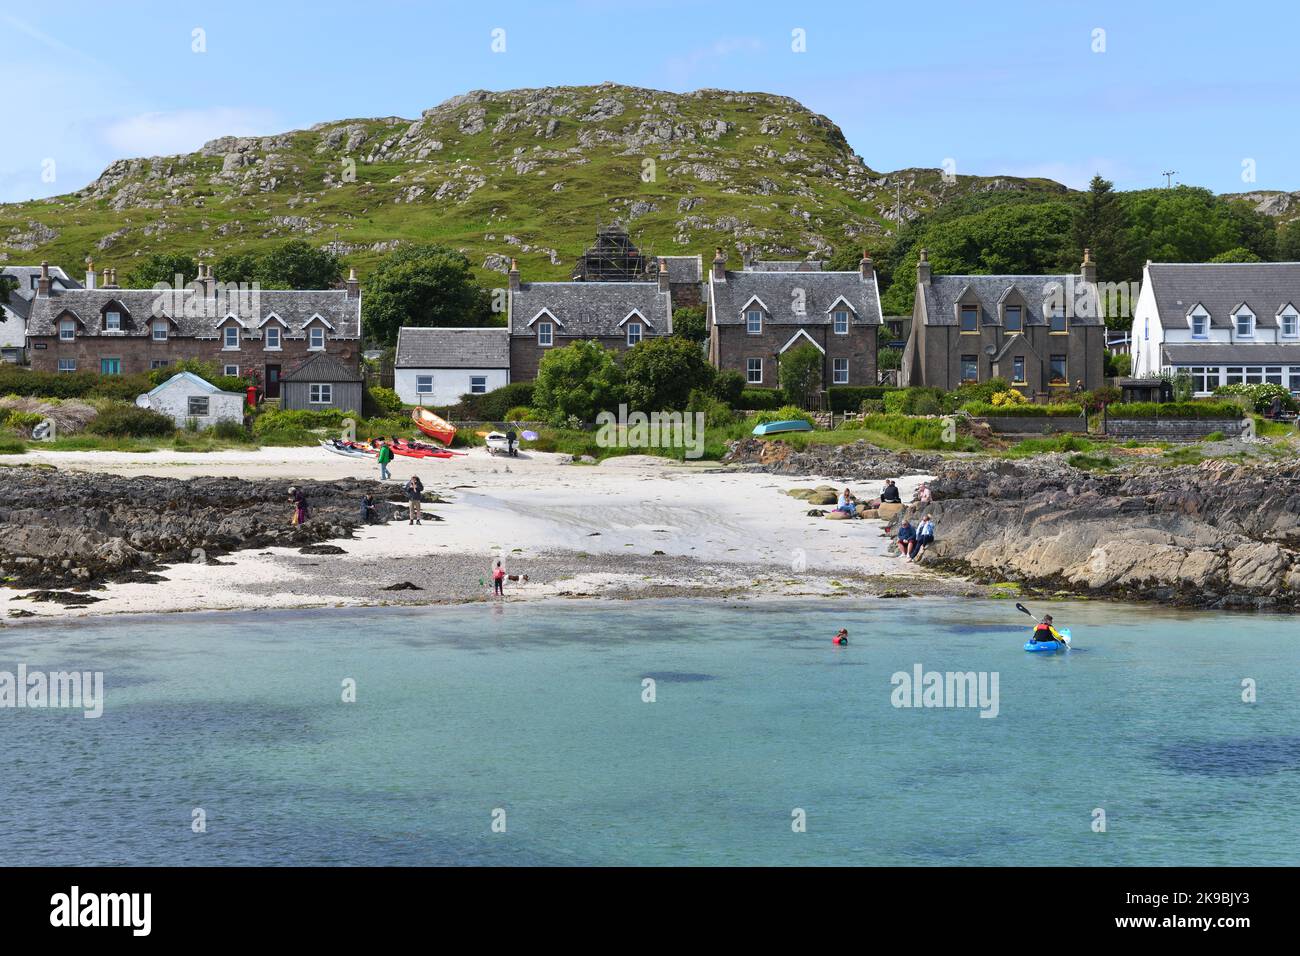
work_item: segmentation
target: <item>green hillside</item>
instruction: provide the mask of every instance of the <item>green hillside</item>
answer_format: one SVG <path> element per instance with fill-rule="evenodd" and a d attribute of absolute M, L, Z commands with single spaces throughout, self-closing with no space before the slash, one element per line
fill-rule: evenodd
<path fill-rule="evenodd" d="M 426 111 L 421 117 L 344 120 L 275 136 L 217 139 L 188 155 L 120 160 L 76 194 L 0 206 L 0 262 L 31 263 L 46 259 L 77 275 L 87 257 L 126 274 L 140 256 L 176 251 L 210 259 L 237 251 L 260 250 L 291 236 L 331 247 L 363 272 L 398 243 L 437 242 L 464 250 L 486 284 L 498 283 L 510 256 L 517 257 L 527 278 L 565 278 L 601 222 L 622 221 L 645 253 L 660 254 L 708 253 L 721 244 L 738 263 L 737 248 L 786 257 L 881 245 L 894 230 L 896 186 L 901 183 L 902 218 L 907 223 L 959 197 L 996 192 L 1064 194 L 1066 189 L 1053 181 L 961 176 L 946 184 L 937 168 L 876 173 L 851 151 L 837 125 L 784 96 L 704 90 L 681 95 L 604 83 L 599 86 L 467 93 Z"/>

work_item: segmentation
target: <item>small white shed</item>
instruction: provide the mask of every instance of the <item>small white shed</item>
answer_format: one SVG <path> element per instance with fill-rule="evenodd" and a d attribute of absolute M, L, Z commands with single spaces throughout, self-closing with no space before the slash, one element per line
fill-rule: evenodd
<path fill-rule="evenodd" d="M 240 393 L 223 391 L 200 377 L 183 370 L 155 388 L 137 398 L 136 403 L 139 407 L 150 408 L 173 419 L 178 428 L 184 428 L 190 419 L 195 420 L 201 430 L 223 421 L 242 423 L 245 396 Z"/>

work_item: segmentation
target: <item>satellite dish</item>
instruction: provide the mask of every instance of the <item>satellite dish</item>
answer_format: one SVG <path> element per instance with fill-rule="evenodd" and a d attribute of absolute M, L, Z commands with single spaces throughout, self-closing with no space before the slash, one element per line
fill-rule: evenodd
<path fill-rule="evenodd" d="M 135 400 L 135 406 L 146 409 L 151 407 L 151 402 L 147 394 L 139 394 Z"/>

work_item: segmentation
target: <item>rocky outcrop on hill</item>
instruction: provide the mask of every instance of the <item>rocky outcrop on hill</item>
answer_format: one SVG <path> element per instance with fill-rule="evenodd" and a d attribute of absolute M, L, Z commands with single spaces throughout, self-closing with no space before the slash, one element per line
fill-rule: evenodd
<path fill-rule="evenodd" d="M 173 479 L 62 472 L 46 468 L 0 468 L 0 576 L 12 586 L 75 587 L 105 581 L 141 579 L 143 573 L 168 563 L 212 561 L 219 555 L 241 549 L 272 546 L 304 546 L 328 539 L 349 537 L 359 522 L 361 497 L 374 493 L 384 515 L 385 487 L 377 482 L 349 479 L 330 482 L 299 482 L 309 501 L 310 517 L 304 525 L 292 525 L 288 482 L 223 478 Z"/>
<path fill-rule="evenodd" d="M 861 442 L 846 446 L 813 446 L 801 452 L 779 442 L 737 442 L 727 460 L 742 467 L 779 474 L 830 477 L 846 483 L 919 473 L 931 474 L 932 503 L 924 508 L 910 506 L 902 515 L 914 521 L 925 511 L 934 515 L 937 540 L 930 550 L 940 567 L 998 581 L 1012 580 L 1037 589 L 1121 597 L 1203 607 L 1300 610 L 1300 463 L 1241 464 L 1217 459 L 1186 467 L 1145 466 L 1102 475 L 1070 467 L 1064 456 L 1050 455 L 1024 462 L 887 453 Z"/>

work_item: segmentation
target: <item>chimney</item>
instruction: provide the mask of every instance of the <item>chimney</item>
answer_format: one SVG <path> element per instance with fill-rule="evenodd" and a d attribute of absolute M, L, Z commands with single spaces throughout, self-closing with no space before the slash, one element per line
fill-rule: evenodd
<path fill-rule="evenodd" d="M 87 269 L 85 283 L 85 289 L 92 290 L 96 288 L 96 273 L 93 265 L 93 261 L 88 259 L 87 262 Z"/>
<path fill-rule="evenodd" d="M 1085 247 L 1083 261 L 1081 265 L 1081 278 L 1084 283 L 1095 284 L 1097 279 L 1096 266 L 1091 257 L 1091 250 Z"/>
<path fill-rule="evenodd" d="M 868 251 L 864 248 L 862 258 L 859 264 L 859 270 L 862 281 L 874 281 L 874 267 Z"/>
<path fill-rule="evenodd" d="M 509 289 L 512 291 L 518 291 L 520 288 L 520 275 L 517 263 L 517 259 L 511 258 L 510 268 L 507 274 L 508 276 Z"/>
<path fill-rule="evenodd" d="M 670 279 L 667 259 L 661 257 L 658 261 L 658 292 L 670 292 Z"/>
<path fill-rule="evenodd" d="M 714 281 L 726 282 L 726 258 L 721 247 L 716 247 L 715 255 L 712 262 L 712 277 Z"/>
<path fill-rule="evenodd" d="M 348 278 L 346 282 L 346 298 L 351 299 L 359 298 L 359 283 L 354 268 L 350 268 Z"/>
<path fill-rule="evenodd" d="M 919 258 L 917 265 L 917 282 L 924 285 L 929 285 L 931 280 L 931 267 L 928 258 L 928 250 L 923 247 L 920 251 Z"/>
<path fill-rule="evenodd" d="M 109 289 L 117 287 L 116 282 L 116 273 L 114 268 L 105 268 L 102 273 L 103 279 L 103 288 Z"/>
<path fill-rule="evenodd" d="M 48 261 L 42 261 L 40 275 L 38 280 L 37 293 L 37 298 L 49 298 L 50 282 L 48 265 Z"/>

